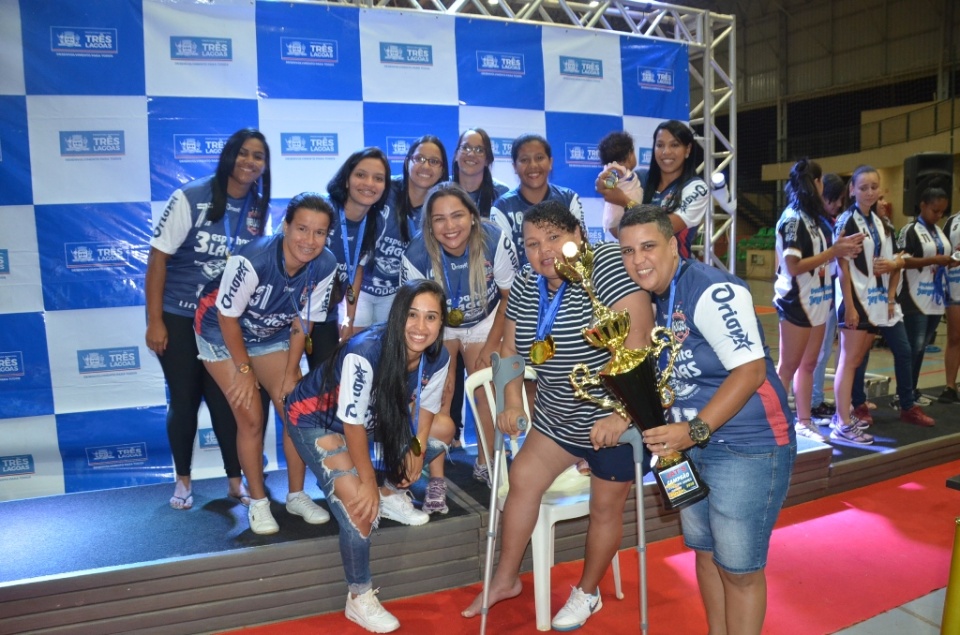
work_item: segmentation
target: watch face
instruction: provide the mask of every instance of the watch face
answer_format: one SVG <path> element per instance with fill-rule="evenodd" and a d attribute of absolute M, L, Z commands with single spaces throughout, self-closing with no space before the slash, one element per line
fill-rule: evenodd
<path fill-rule="evenodd" d="M 701 442 L 709 439 L 710 433 L 709 427 L 702 421 L 690 422 L 690 435 L 692 440 L 696 442 Z"/>

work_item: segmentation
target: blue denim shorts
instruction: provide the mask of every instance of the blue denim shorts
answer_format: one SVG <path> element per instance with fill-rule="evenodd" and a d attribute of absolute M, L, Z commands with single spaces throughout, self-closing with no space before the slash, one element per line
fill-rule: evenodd
<path fill-rule="evenodd" d="M 220 345 L 211 343 L 204 339 L 199 334 L 195 336 L 199 354 L 198 359 L 207 362 L 217 362 L 231 359 L 231 354 L 225 345 Z M 285 352 L 289 350 L 289 339 L 283 339 L 276 342 L 257 345 L 246 343 L 247 352 L 250 357 L 257 357 L 276 352 Z"/>
<path fill-rule="evenodd" d="M 761 446 L 709 443 L 706 448 L 693 447 L 686 452 L 696 466 L 702 479 L 711 488 L 707 498 L 681 510 L 681 525 L 686 546 L 697 551 L 713 552 L 713 561 L 729 573 L 746 574 L 765 568 L 772 530 L 786 496 L 796 454 L 796 442 L 782 446 L 769 445 Z"/>

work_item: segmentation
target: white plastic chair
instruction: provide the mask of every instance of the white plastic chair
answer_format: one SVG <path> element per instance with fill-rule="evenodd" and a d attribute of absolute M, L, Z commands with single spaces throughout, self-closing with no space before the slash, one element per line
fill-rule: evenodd
<path fill-rule="evenodd" d="M 551 630 L 551 569 L 554 563 L 554 526 L 557 522 L 589 515 L 590 477 L 583 475 L 573 465 L 558 476 L 542 498 L 537 521 L 531 539 L 531 547 L 533 562 L 536 626 L 539 631 Z M 464 391 L 476 423 L 480 421 L 474 392 L 482 386 L 491 413 L 496 413 L 496 408 L 491 368 L 486 368 L 467 376 Z M 502 511 L 510 488 L 508 471 L 504 463 L 501 468 L 503 483 L 498 492 L 498 508 Z M 623 600 L 618 553 L 612 561 L 616 597 Z M 486 446 L 483 432 L 477 430 L 478 442 L 492 474 L 490 451 Z M 535 369 L 527 367 L 524 376 L 525 380 L 536 380 Z M 524 406 L 530 421 L 526 391 L 524 387 Z"/>

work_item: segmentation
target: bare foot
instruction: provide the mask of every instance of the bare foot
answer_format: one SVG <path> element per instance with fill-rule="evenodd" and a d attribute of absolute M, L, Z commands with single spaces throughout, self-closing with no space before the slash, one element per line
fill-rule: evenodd
<path fill-rule="evenodd" d="M 522 584 L 519 579 L 515 579 L 512 585 L 504 589 L 491 585 L 488 601 L 488 609 L 500 601 L 510 599 L 519 595 L 522 589 Z M 461 615 L 466 618 L 472 618 L 481 613 L 483 595 L 482 591 L 474 600 L 471 605 L 461 612 Z"/>

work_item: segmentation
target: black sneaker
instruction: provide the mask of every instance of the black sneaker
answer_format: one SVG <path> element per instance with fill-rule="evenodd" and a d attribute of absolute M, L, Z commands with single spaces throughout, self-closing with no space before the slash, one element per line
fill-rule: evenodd
<path fill-rule="evenodd" d="M 835 405 L 824 401 L 811 409 L 811 415 L 819 419 L 829 419 L 835 414 L 836 410 Z"/>
<path fill-rule="evenodd" d="M 936 400 L 940 403 L 951 404 L 960 403 L 960 397 L 956 388 L 946 387 Z"/>

